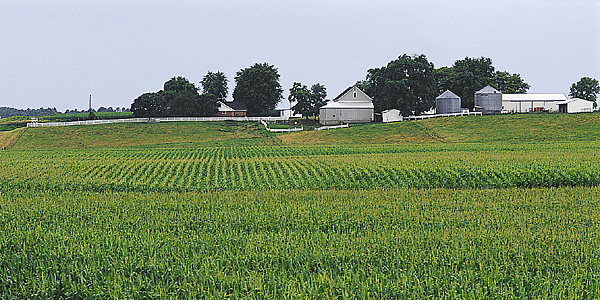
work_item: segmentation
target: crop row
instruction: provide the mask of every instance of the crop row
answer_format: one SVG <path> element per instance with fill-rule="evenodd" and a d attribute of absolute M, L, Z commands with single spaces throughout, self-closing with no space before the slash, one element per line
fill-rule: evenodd
<path fill-rule="evenodd" d="M 358 189 L 381 188 L 454 188 L 591 186 L 600 185 L 600 159 L 595 152 L 558 150 L 541 152 L 537 150 L 530 150 L 481 152 L 477 151 L 412 152 L 392 153 L 369 153 L 334 155 L 240 158 L 227 159 L 218 154 L 208 155 L 202 159 L 189 159 L 184 154 L 182 159 L 134 159 L 109 149 L 105 159 L 82 159 L 76 156 L 39 159 L 32 163 L 24 158 L 1 161 L 4 173 L 0 174 L 0 185 L 7 188 L 75 190 L 167 191 L 246 190 L 279 189 Z M 156 150 L 160 156 L 168 152 Z"/>
<path fill-rule="evenodd" d="M 104 299 L 293 298 L 337 298 L 418 299 L 427 298 L 508 299 L 597 299 L 600 295 L 600 202 L 600 190 L 597 186 L 568 188 L 510 189 L 415 189 L 354 191 L 273 190 L 252 192 L 154 193 L 35 191 L 5 191 L 0 194 L 0 299 L 70 299 L 99 298 Z"/>

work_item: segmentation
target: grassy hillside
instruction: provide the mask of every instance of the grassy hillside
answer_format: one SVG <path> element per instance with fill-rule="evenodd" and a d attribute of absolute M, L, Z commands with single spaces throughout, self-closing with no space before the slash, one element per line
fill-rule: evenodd
<path fill-rule="evenodd" d="M 200 123 L 188 122 L 145 124 L 118 124 L 27 129 L 13 149 L 48 149 L 71 148 L 126 147 L 178 147 L 273 145 L 300 145 L 405 144 L 504 142 L 569 141 L 591 141 L 600 140 L 600 113 L 570 115 L 564 114 L 528 114 L 456 117 L 394 123 L 356 125 L 350 128 L 320 131 L 309 131 L 289 133 L 269 133 L 256 123 L 232 122 L 206 122 Z"/>
<path fill-rule="evenodd" d="M 400 143 L 470 142 L 515 142 L 592 140 L 600 140 L 600 113 L 571 115 L 563 114 L 530 114 L 453 117 L 395 123 L 364 125 L 349 128 L 318 132 L 304 132 L 292 133 L 279 136 L 283 143 L 288 145 L 309 144 L 340 144 L 373 143 L 377 144 Z"/>
<path fill-rule="evenodd" d="M 0 133 L 0 149 L 6 149 L 10 147 L 18 140 L 20 135 L 25 131 L 25 128 L 19 128 L 21 129 L 16 129 L 11 131 L 1 132 Z"/>
<path fill-rule="evenodd" d="M 173 122 L 171 123 L 157 123 L 151 124 L 137 123 L 78 126 L 35 128 L 28 128 L 13 149 L 44 149 L 118 147 L 183 147 L 249 145 L 271 145 L 277 142 L 263 130 L 259 130 L 258 125 L 254 123 L 234 122 Z"/>

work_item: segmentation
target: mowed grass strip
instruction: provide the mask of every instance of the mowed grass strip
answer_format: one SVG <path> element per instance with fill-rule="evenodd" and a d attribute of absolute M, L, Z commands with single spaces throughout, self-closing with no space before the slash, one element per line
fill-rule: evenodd
<path fill-rule="evenodd" d="M 0 132 L 0 149 L 4 150 L 9 148 L 16 143 L 19 138 L 21 135 L 26 129 L 25 128 L 22 128 L 13 130 L 10 131 Z"/>
<path fill-rule="evenodd" d="M 25 191 L 13 192 L 3 191 L 0 195 L 0 294 L 12 298 L 99 298 L 110 299 L 135 298 L 294 298 L 551 298 L 596 298 L 600 296 L 600 189 L 596 187 L 524 189 L 405 189 L 346 191 L 342 190 L 294 190 L 243 192 L 171 193 L 83 193 Z"/>
<path fill-rule="evenodd" d="M 273 140 L 260 131 L 256 123 L 240 122 L 164 122 L 162 123 L 133 123 L 90 125 L 55 127 L 28 128 L 20 140 L 12 149 L 19 150 L 56 149 L 122 148 L 127 147 L 156 147 L 160 148 L 171 147 L 192 147 L 228 145 L 251 145 L 255 144 L 272 145 Z"/>

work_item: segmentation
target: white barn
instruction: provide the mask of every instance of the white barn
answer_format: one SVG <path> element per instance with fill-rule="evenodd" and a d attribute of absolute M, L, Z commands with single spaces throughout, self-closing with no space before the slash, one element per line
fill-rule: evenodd
<path fill-rule="evenodd" d="M 356 86 L 351 86 L 331 101 L 320 108 L 319 120 L 322 125 L 335 125 L 345 123 L 366 123 L 374 121 L 374 106 L 371 98 Z"/>
<path fill-rule="evenodd" d="M 505 113 L 517 113 L 539 111 L 558 111 L 558 104 L 567 100 L 567 97 L 563 94 L 502 94 L 502 111 Z"/>
<path fill-rule="evenodd" d="M 574 98 L 561 102 L 558 103 L 560 113 L 571 113 L 592 112 L 593 110 L 593 103 L 594 102 L 583 99 L 577 98 Z"/>

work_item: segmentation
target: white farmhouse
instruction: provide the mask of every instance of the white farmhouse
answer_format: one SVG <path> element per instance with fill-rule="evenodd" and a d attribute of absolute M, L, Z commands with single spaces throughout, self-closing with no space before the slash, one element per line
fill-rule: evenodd
<path fill-rule="evenodd" d="M 374 106 L 371 98 L 356 86 L 351 86 L 331 101 L 320 108 L 320 112 L 319 119 L 321 124 L 326 125 L 333 125 L 345 123 L 365 123 L 374 121 Z"/>
<path fill-rule="evenodd" d="M 593 103 L 594 102 L 583 99 L 578 98 L 574 98 L 561 102 L 558 103 L 560 113 L 575 113 L 588 112 L 592 112 L 593 108 Z"/>
<path fill-rule="evenodd" d="M 559 103 L 566 101 L 567 97 L 563 94 L 502 94 L 502 111 L 506 113 L 517 113 L 539 111 L 558 111 L 559 107 L 558 108 Z"/>

